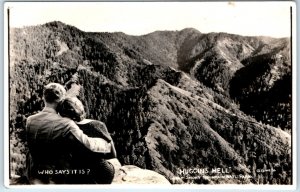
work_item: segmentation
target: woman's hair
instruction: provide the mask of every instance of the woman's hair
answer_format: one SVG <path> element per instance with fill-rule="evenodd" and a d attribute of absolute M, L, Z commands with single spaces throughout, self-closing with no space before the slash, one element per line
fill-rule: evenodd
<path fill-rule="evenodd" d="M 71 119 L 78 122 L 84 119 L 85 119 L 86 115 L 83 104 L 82 103 L 77 97 L 67 97 L 60 102 L 57 107 L 57 111 L 61 116 L 70 118 Z"/>

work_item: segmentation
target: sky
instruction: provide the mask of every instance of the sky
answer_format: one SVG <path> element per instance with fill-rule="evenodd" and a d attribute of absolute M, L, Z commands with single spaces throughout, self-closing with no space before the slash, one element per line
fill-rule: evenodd
<path fill-rule="evenodd" d="M 224 32 L 248 36 L 259 36 L 286 37 L 290 36 L 290 4 L 282 2 L 216 2 L 212 3 L 206 2 L 108 2 L 72 3 L 68 2 L 36 3 L 20 2 L 18 3 L 6 3 L 5 6 L 10 8 L 10 27 L 18 27 L 29 26 L 42 24 L 56 20 L 76 27 L 87 32 L 123 32 L 130 35 L 141 35 L 153 32 L 159 30 L 181 30 L 185 28 L 194 28 L 203 33 L 218 32 Z"/>

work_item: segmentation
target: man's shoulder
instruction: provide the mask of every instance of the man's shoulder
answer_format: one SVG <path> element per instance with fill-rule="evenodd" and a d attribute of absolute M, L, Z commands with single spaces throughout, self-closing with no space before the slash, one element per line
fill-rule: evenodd
<path fill-rule="evenodd" d="M 28 116 L 28 118 L 33 118 L 40 115 L 42 112 L 41 110 L 40 112 L 38 112 L 32 115 Z"/>
<path fill-rule="evenodd" d="M 74 121 L 68 118 L 63 117 L 58 114 L 54 113 L 47 113 L 42 111 L 28 117 L 27 120 L 28 121 L 36 120 L 41 121 L 47 121 L 55 123 L 57 123 L 65 125 L 76 125 Z"/>
<path fill-rule="evenodd" d="M 37 113 L 29 116 L 27 117 L 27 121 L 40 118 L 41 115 L 42 117 L 42 111 L 41 111 Z"/>
<path fill-rule="evenodd" d="M 53 119 L 57 120 L 55 119 L 59 119 L 61 118 L 58 114 L 52 113 L 48 113 L 41 111 L 28 117 L 27 120 L 31 120 L 38 119 L 36 120 L 45 119 L 49 119 L 49 120 Z"/>

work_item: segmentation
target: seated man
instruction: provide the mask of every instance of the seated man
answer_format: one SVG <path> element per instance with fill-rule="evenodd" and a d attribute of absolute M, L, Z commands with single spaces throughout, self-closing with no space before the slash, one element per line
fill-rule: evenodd
<path fill-rule="evenodd" d="M 77 170 L 73 170 L 72 164 L 70 164 L 73 152 L 79 149 L 90 151 L 101 156 L 106 153 L 110 153 L 112 147 L 110 143 L 101 138 L 93 138 L 86 136 L 71 119 L 62 117 L 56 113 L 56 109 L 57 105 L 65 96 L 66 91 L 62 85 L 55 83 L 46 84 L 44 91 L 44 98 L 45 106 L 43 110 L 35 115 L 28 117 L 26 124 L 27 140 L 29 149 L 29 153 L 27 163 L 27 178 L 31 184 L 41 184 L 62 183 L 60 184 L 73 183 L 70 179 L 70 174 L 79 174 Z"/>

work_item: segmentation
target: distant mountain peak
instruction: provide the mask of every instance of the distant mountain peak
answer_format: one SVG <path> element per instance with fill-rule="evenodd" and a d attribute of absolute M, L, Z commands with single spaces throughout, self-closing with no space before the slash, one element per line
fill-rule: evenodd
<path fill-rule="evenodd" d="M 200 31 L 194 28 L 185 28 L 181 30 L 180 31 L 180 32 L 187 33 L 202 33 Z"/>
<path fill-rule="evenodd" d="M 45 26 L 49 28 L 58 29 L 70 29 L 74 31 L 78 31 L 83 32 L 83 31 L 76 27 L 71 25 L 66 24 L 60 21 L 53 21 L 51 22 L 46 23 L 42 26 Z"/>
<path fill-rule="evenodd" d="M 50 25 L 51 26 L 66 26 L 68 25 L 60 21 L 57 20 L 55 21 L 48 22 L 43 25 L 48 26 Z"/>

